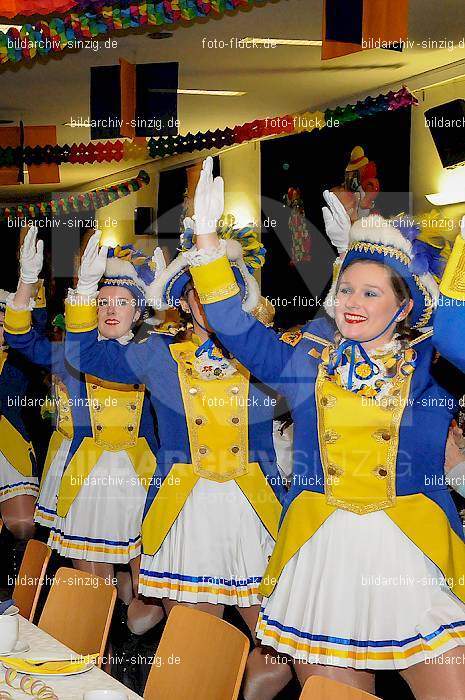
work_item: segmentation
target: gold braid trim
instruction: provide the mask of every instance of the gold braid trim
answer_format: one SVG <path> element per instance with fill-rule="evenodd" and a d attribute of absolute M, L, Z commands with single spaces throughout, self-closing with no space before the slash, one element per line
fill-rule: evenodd
<path fill-rule="evenodd" d="M 225 286 L 217 289 L 210 292 L 203 292 L 199 293 L 199 298 L 202 303 L 212 303 L 217 301 L 221 301 L 235 295 L 239 290 L 239 288 L 236 281 L 235 281 Z"/>
<path fill-rule="evenodd" d="M 407 266 L 410 265 L 411 259 L 406 253 L 394 247 L 382 244 L 377 244 L 364 241 L 356 241 L 349 247 L 349 251 L 353 250 L 365 252 L 375 252 L 389 256 L 398 259 Z"/>
<path fill-rule="evenodd" d="M 451 287 L 454 292 L 465 293 L 465 246 L 459 260 L 452 279 L 451 283 Z"/>
<path fill-rule="evenodd" d="M 8 324 L 4 322 L 4 330 L 9 333 L 14 334 L 24 334 L 28 333 L 31 329 L 31 324 L 25 325 L 27 326 L 13 327 L 9 326 Z"/>

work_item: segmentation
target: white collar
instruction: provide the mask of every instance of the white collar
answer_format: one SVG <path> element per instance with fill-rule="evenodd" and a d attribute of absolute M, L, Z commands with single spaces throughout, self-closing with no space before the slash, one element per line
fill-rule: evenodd
<path fill-rule="evenodd" d="M 98 332 L 98 341 L 113 340 L 115 340 L 122 345 L 126 345 L 133 339 L 134 335 L 132 331 L 128 331 L 128 333 L 118 338 L 107 338 L 103 336 L 102 336 L 100 332 Z"/>

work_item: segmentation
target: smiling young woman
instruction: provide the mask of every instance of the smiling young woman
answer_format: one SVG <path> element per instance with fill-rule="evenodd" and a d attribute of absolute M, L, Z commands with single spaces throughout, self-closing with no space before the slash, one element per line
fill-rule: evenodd
<path fill-rule="evenodd" d="M 407 223 L 370 216 L 351 225 L 346 213 L 334 208 L 346 236 L 338 236 L 339 259 L 325 307 L 330 316 L 308 324 L 302 332 L 277 336 L 242 311 L 230 267 L 215 233 L 214 218 L 221 213 L 223 183 L 215 178 L 207 158 L 195 197 L 197 252 L 190 255 L 192 276 L 208 320 L 220 340 L 254 375 L 286 397 L 294 420 L 294 473 L 274 551 L 259 590 L 264 595 L 257 634 L 263 644 L 291 657 L 302 685 L 310 675 L 325 675 L 373 693 L 375 670 L 398 669 L 418 700 L 443 697 L 465 699 L 465 675 L 460 647 L 465 644 L 465 545 L 462 525 L 447 488 L 428 486 L 444 475 L 444 453 L 454 407 L 438 400 L 449 395 L 430 374 L 435 350 L 465 372 L 465 219 L 439 288 L 432 274 L 434 250 L 417 260 L 416 232 Z M 413 336 L 404 336 L 406 322 Z"/>

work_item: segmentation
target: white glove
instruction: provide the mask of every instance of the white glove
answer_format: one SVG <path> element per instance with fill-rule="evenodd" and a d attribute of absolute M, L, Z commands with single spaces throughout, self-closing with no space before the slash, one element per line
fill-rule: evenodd
<path fill-rule="evenodd" d="M 38 281 L 38 277 L 42 269 L 43 263 L 43 247 L 44 245 L 42 240 L 37 241 L 38 228 L 33 224 L 29 229 L 24 239 L 20 252 L 20 280 L 27 284 L 34 284 Z"/>
<path fill-rule="evenodd" d="M 99 242 L 101 234 L 101 230 L 96 230 L 89 240 L 81 259 L 81 263 L 79 271 L 79 277 L 76 291 L 79 295 L 86 296 L 95 296 L 98 291 L 98 284 L 105 271 L 107 259 L 108 247 L 103 245 L 99 250 Z"/>
<path fill-rule="evenodd" d="M 217 224 L 224 210 L 224 183 L 221 177 L 213 178 L 212 172 L 213 168 L 213 159 L 209 156 L 204 160 L 198 184 L 197 185 L 194 197 L 194 232 L 198 236 L 216 232 Z"/>
<path fill-rule="evenodd" d="M 194 230 L 195 226 L 195 224 L 194 220 L 190 217 L 185 217 L 183 221 L 184 230 L 186 231 L 186 230 L 190 229 Z"/>
<path fill-rule="evenodd" d="M 465 238 L 465 216 L 463 216 L 461 220 L 460 225 L 461 235 L 464 240 Z"/>
<path fill-rule="evenodd" d="M 347 250 L 349 242 L 349 234 L 351 226 L 350 218 L 344 206 L 335 194 L 325 189 L 323 196 L 328 206 L 322 208 L 323 215 L 326 232 L 332 243 L 337 249 L 340 254 L 344 253 Z"/>
<path fill-rule="evenodd" d="M 162 249 L 158 246 L 154 251 L 152 258 L 151 257 L 152 264 L 155 269 L 155 273 L 154 282 L 158 279 L 160 275 L 166 268 L 166 263 Z"/>

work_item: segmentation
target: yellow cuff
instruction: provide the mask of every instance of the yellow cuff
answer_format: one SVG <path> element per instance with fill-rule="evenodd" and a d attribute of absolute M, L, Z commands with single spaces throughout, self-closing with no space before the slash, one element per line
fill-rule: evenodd
<path fill-rule="evenodd" d="M 31 329 L 31 310 L 16 310 L 7 306 L 6 309 L 4 323 L 4 330 L 9 333 L 15 335 L 27 334 Z"/>
<path fill-rule="evenodd" d="M 44 285 L 43 280 L 39 280 L 39 285 L 36 294 L 34 298 L 35 304 L 35 308 L 37 309 L 46 307 L 46 302 L 45 289 Z"/>
<path fill-rule="evenodd" d="M 240 290 L 226 255 L 207 264 L 199 266 L 191 267 L 190 270 L 195 286 L 202 304 L 206 304 L 224 300 L 234 296 Z"/>
<path fill-rule="evenodd" d="M 465 241 L 461 235 L 458 235 L 444 273 L 440 286 L 441 293 L 448 297 L 460 300 L 465 301 Z"/>
<path fill-rule="evenodd" d="M 97 307 L 95 302 L 86 304 L 80 303 L 71 303 L 67 300 L 65 303 L 65 315 L 66 329 L 75 333 L 82 332 L 87 332 L 93 330 L 97 327 Z"/>

